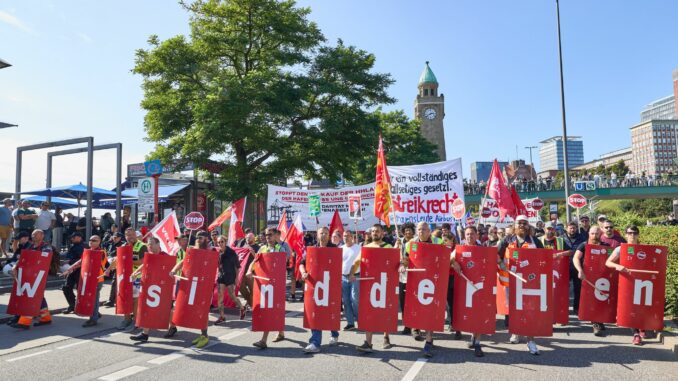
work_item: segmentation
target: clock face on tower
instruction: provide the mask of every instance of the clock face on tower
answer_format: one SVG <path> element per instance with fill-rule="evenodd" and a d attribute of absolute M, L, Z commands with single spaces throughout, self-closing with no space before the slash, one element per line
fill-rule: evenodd
<path fill-rule="evenodd" d="M 424 117 L 429 120 L 432 120 L 436 118 L 437 113 L 435 109 L 431 108 L 426 108 L 424 111 Z"/>

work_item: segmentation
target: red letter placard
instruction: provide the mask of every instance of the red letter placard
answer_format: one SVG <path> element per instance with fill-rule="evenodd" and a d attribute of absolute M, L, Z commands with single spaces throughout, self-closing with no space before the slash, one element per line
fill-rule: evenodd
<path fill-rule="evenodd" d="M 497 271 L 495 269 L 496 287 L 497 287 L 496 292 L 495 298 L 497 314 L 504 315 L 509 315 L 508 294 L 508 288 L 500 283 Z"/>
<path fill-rule="evenodd" d="M 553 323 L 566 324 L 569 322 L 569 257 L 564 257 L 554 258 L 553 267 Z"/>
<path fill-rule="evenodd" d="M 117 287 L 116 302 L 116 314 L 131 314 L 133 311 L 133 296 L 132 283 L 130 279 L 133 271 L 133 247 L 126 245 L 117 248 L 116 253 L 116 263 L 115 261 Z"/>
<path fill-rule="evenodd" d="M 139 327 L 153 329 L 164 329 L 168 328 L 172 303 L 172 293 L 174 285 L 174 280 L 169 273 L 176 263 L 176 257 L 163 254 L 156 254 L 146 253 L 144 256 L 141 283 L 142 283 L 141 290 L 138 301 L 136 324 Z"/>
<path fill-rule="evenodd" d="M 218 261 L 218 252 L 211 250 L 188 248 L 182 267 L 182 276 L 188 280 L 180 280 L 178 292 L 176 297 L 175 308 L 172 319 L 173 324 L 183 327 L 198 329 L 205 329 L 208 325 L 208 321 L 213 288 L 217 271 Z"/>
<path fill-rule="evenodd" d="M 334 247 L 307 247 L 306 267 L 308 277 L 305 283 L 304 300 L 304 319 L 303 326 L 310 329 L 325 330 L 339 330 L 340 326 L 342 291 L 341 277 L 342 273 L 342 249 Z"/>
<path fill-rule="evenodd" d="M 609 246 L 595 245 L 587 244 L 584 259 L 583 270 L 586 280 L 582 281 L 579 308 L 579 320 L 603 323 L 614 323 L 616 320 L 618 275 L 616 271 L 607 267 L 605 263 L 612 250 Z"/>
<path fill-rule="evenodd" d="M 409 271 L 407 275 L 406 302 L 407 308 L 403 314 L 403 322 L 405 326 L 424 330 L 437 331 L 444 330 L 446 306 L 446 297 L 449 279 L 450 259 L 451 250 L 443 245 L 417 242 L 412 244 L 412 249 L 409 256 L 409 269 L 425 271 Z"/>
<path fill-rule="evenodd" d="M 40 311 L 40 306 L 43 298 L 51 260 L 52 253 L 32 250 L 22 250 L 19 261 L 17 263 L 17 280 L 13 283 L 12 291 L 7 309 L 7 313 L 12 315 L 35 316 L 39 315 Z"/>
<path fill-rule="evenodd" d="M 651 272 L 632 271 L 628 273 L 622 273 L 619 278 L 619 294 L 617 312 L 617 325 L 632 328 L 646 330 L 661 330 L 663 326 L 667 259 L 667 246 L 621 244 L 620 253 L 620 264 L 628 269 L 649 271 Z"/>
<path fill-rule="evenodd" d="M 253 301 L 252 314 L 252 331 L 258 332 L 277 331 L 283 331 L 285 323 L 285 303 L 286 281 L 286 272 L 285 253 L 281 252 L 266 253 L 258 254 L 255 259 L 256 263 L 254 268 L 257 278 L 254 279 Z"/>
<path fill-rule="evenodd" d="M 526 336 L 552 336 L 553 306 L 553 256 L 554 250 L 548 249 L 539 249 L 519 248 L 511 250 L 509 265 L 509 270 L 523 278 L 526 282 L 519 281 L 515 276 L 510 276 L 510 285 L 509 310 L 510 316 L 509 333 Z"/>
<path fill-rule="evenodd" d="M 361 247 L 360 284 L 358 327 L 362 330 L 372 332 L 392 332 L 397 331 L 399 302 L 398 297 L 399 282 L 398 271 L 400 264 L 400 254 L 399 249 L 391 248 L 375 248 Z"/>
<path fill-rule="evenodd" d="M 77 289 L 77 296 L 75 308 L 75 313 L 80 316 L 91 316 L 94 310 L 94 306 L 96 297 L 98 282 L 98 277 L 101 271 L 102 258 L 105 252 L 98 250 L 85 249 L 81 258 L 81 267 L 80 276 Z"/>
<path fill-rule="evenodd" d="M 496 284 L 497 272 L 497 247 L 489 247 L 457 245 L 455 259 L 459 264 L 463 273 L 472 283 L 470 283 L 460 275 L 455 275 L 454 293 L 453 326 L 455 330 L 480 334 L 495 334 L 496 320 L 496 301 L 493 289 Z"/>

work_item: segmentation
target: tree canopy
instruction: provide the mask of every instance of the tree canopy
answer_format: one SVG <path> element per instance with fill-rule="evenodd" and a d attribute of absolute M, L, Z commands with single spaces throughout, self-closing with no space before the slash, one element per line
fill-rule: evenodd
<path fill-rule="evenodd" d="M 369 111 L 380 105 L 393 103 L 385 90 L 393 81 L 389 74 L 373 72 L 375 56 L 354 46 L 347 46 L 340 40 L 335 44 L 328 44 L 317 25 L 307 19 L 310 9 L 297 7 L 294 1 L 260 0 L 200 0 L 182 4 L 190 13 L 190 36 L 179 35 L 162 41 L 156 36 L 148 38 L 149 48 L 137 50 L 133 72 L 142 76 L 144 96 L 141 105 L 146 110 L 145 125 L 148 140 L 157 144 L 151 156 L 167 162 L 178 160 L 200 164 L 215 158 L 224 165 L 217 182 L 216 196 L 232 200 L 250 194 L 261 194 L 266 183 L 277 183 L 297 174 L 312 179 L 326 178 L 334 181 L 341 176 L 349 180 L 356 180 L 356 161 L 375 151 L 381 115 Z"/>

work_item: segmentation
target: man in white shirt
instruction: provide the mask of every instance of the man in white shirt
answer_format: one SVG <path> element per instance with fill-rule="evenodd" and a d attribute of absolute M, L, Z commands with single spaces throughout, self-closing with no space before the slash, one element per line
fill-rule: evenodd
<path fill-rule="evenodd" d="M 56 221 L 56 217 L 55 214 L 48 210 L 50 204 L 47 202 L 42 202 L 39 213 L 37 218 L 35 222 L 35 229 L 41 229 L 44 233 L 44 241 L 50 243 L 51 243 L 52 239 L 52 229 L 55 225 Z"/>
<path fill-rule="evenodd" d="M 359 257 L 361 248 L 354 241 L 354 237 L 350 230 L 346 230 L 343 234 L 344 245 L 342 247 L 342 299 L 344 306 L 344 314 L 348 324 L 344 327 L 344 331 L 355 330 L 355 323 L 358 317 L 359 281 L 354 278 L 359 275 L 359 265 L 355 271 L 352 271 L 352 267 Z"/>

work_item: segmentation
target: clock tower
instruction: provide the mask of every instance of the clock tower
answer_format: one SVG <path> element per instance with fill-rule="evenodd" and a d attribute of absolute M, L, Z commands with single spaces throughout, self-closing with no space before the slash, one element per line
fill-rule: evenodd
<path fill-rule="evenodd" d="M 429 62 L 426 60 L 426 66 L 419 79 L 418 88 L 418 94 L 415 100 L 414 107 L 415 116 L 420 122 L 420 126 L 422 134 L 427 140 L 438 146 L 437 151 L 441 161 L 446 160 L 445 141 L 443 122 L 444 114 L 444 94 L 438 94 L 438 83 L 436 78 L 429 66 Z"/>

